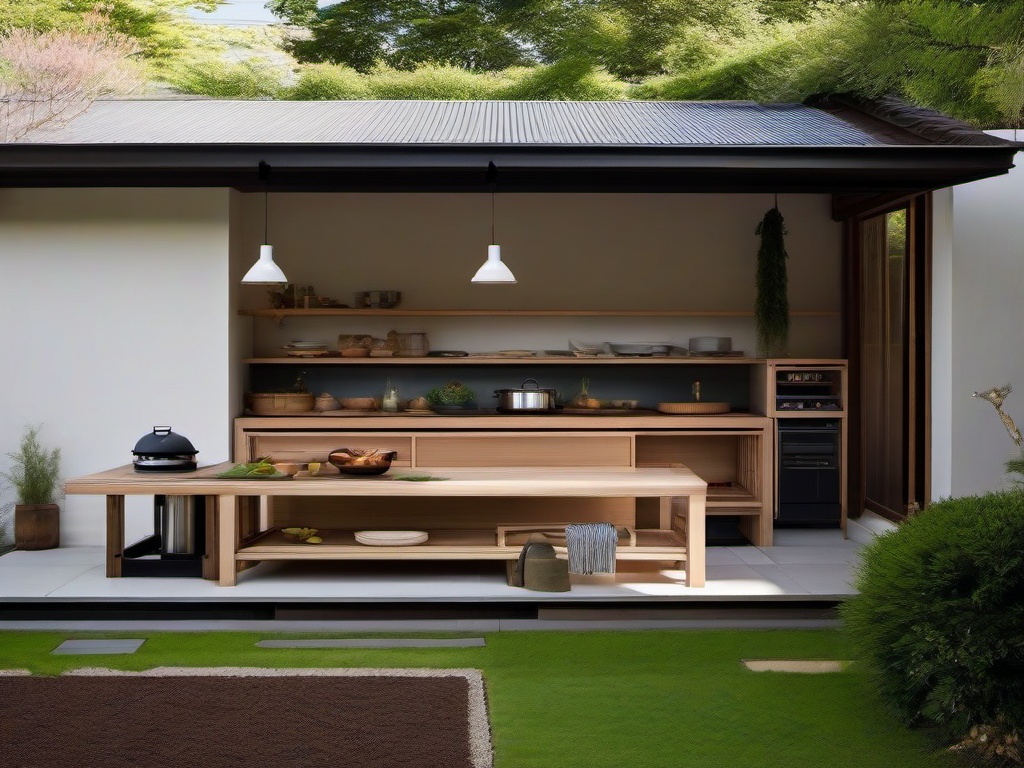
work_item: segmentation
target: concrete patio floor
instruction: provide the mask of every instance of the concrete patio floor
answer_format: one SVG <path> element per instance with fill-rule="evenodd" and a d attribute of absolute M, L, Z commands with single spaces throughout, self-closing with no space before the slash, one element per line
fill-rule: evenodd
<path fill-rule="evenodd" d="M 535 592 L 507 586 L 501 562 L 265 562 L 241 573 L 236 587 L 225 587 L 197 578 L 105 578 L 102 546 L 68 547 L 38 551 L 14 551 L 0 557 L 0 603 L 133 602 L 226 602 L 271 601 L 277 603 L 441 602 L 581 602 L 716 601 L 743 600 L 774 601 L 841 600 L 855 593 L 852 584 L 861 545 L 886 526 L 884 521 L 864 518 L 850 523 L 848 539 L 838 530 L 776 530 L 774 547 L 733 546 L 707 548 L 707 580 L 705 588 L 686 588 L 682 570 L 623 571 L 614 575 L 573 576 L 570 593 Z"/>

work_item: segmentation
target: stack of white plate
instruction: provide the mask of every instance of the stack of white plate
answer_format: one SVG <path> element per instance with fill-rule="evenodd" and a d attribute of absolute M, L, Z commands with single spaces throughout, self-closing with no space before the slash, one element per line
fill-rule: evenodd
<path fill-rule="evenodd" d="M 585 342 L 571 337 L 568 341 L 570 350 L 575 353 L 585 355 L 595 355 L 604 353 L 606 348 L 604 342 Z"/>

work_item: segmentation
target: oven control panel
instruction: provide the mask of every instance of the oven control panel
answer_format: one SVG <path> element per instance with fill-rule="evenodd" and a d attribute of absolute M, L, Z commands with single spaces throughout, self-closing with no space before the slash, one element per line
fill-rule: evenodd
<path fill-rule="evenodd" d="M 800 412 L 823 411 L 839 411 L 843 410 L 842 395 L 842 378 L 840 370 L 832 369 L 780 370 L 775 372 L 775 409 L 779 411 Z"/>

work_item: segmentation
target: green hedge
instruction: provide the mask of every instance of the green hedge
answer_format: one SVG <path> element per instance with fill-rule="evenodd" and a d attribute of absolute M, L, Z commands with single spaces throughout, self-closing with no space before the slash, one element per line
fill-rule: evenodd
<path fill-rule="evenodd" d="M 994 727 L 999 734 L 1024 734 L 1024 493 L 1015 491 L 943 500 L 867 546 L 856 584 L 859 594 L 841 608 L 842 618 L 864 658 L 871 660 L 883 697 L 910 723 L 933 723 L 948 729 L 952 738 L 971 740 L 971 729 Z"/>

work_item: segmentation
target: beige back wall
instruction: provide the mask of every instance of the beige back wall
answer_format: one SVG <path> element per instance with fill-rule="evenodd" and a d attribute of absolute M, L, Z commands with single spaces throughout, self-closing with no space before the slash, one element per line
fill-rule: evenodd
<path fill-rule="evenodd" d="M 629 309 L 751 310 L 755 295 L 754 277 L 758 244 L 754 229 L 773 201 L 770 195 L 622 194 L 496 194 L 495 230 L 504 260 L 519 279 L 516 286 L 472 286 L 469 279 L 484 260 L 490 237 L 490 197 L 484 194 L 270 194 L 269 240 L 275 247 L 275 259 L 292 281 L 350 304 L 353 290 L 401 289 L 404 308 Z M 752 318 L 694 318 L 663 319 L 542 318 L 293 320 L 279 329 L 267 320 L 257 325 L 256 354 L 275 354 L 279 344 L 293 338 L 333 338 L 338 333 L 366 332 L 381 335 L 391 328 L 428 330 L 432 347 L 478 351 L 508 348 L 565 348 L 568 335 L 594 340 L 686 341 L 692 335 L 732 335 L 736 349 L 753 351 L 754 329 Z M 786 220 L 792 310 L 838 310 L 840 302 L 840 226 L 831 220 L 828 195 L 782 195 L 778 204 Z M 840 352 L 839 318 L 793 318 L 791 354 L 802 356 L 835 356 Z M 253 261 L 263 237 L 263 195 L 243 194 L 244 247 Z M 266 296 L 260 287 L 243 290 L 245 307 L 266 307 Z"/>

